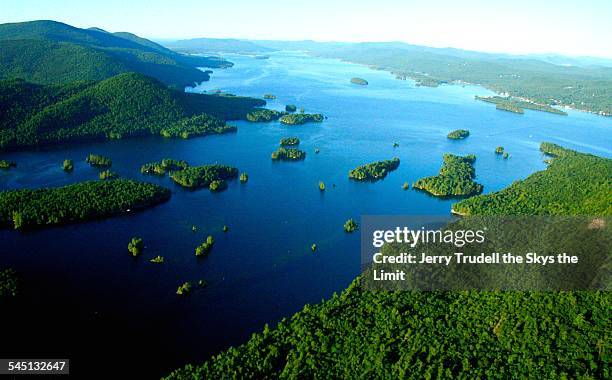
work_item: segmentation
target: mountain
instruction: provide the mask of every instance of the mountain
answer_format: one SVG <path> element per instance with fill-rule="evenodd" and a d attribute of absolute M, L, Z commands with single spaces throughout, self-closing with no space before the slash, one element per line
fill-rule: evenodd
<path fill-rule="evenodd" d="M 230 53 L 257 54 L 271 52 L 277 50 L 272 48 L 262 46 L 250 41 L 235 39 L 194 38 L 196 39 L 191 39 L 172 41 L 165 43 L 168 47 L 177 51 L 192 53 Z"/>
<path fill-rule="evenodd" d="M 264 105 L 266 101 L 250 98 L 187 93 L 169 88 L 157 80 L 139 73 L 120 74 L 98 82 L 84 81 L 61 85 L 43 85 L 31 83 L 18 79 L 0 81 L 0 150 L 26 148 L 67 142 L 122 138 L 143 135 L 159 135 L 162 129 L 182 121 L 186 126 L 192 116 L 206 114 L 203 118 L 212 122 L 216 118 L 224 120 L 242 118 L 254 107 Z"/>
<path fill-rule="evenodd" d="M 29 22 L 0 24 L 0 78 L 21 78 L 32 82 L 44 84 L 59 84 L 77 80 L 101 80 L 124 72 L 133 71 L 154 77 L 168 85 L 181 88 L 191 84 L 209 79 L 208 73 L 200 70 L 196 67 L 229 67 L 232 63 L 213 57 L 196 57 L 177 53 L 153 42 L 129 33 L 110 33 L 98 28 L 82 29 L 58 22 L 43 20 Z"/>

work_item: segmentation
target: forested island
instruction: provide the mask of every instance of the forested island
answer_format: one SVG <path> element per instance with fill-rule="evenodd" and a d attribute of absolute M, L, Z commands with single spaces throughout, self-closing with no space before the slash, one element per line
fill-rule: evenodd
<path fill-rule="evenodd" d="M 83 182 L 55 188 L 45 188 L 33 190 L 25 189 L 0 192 L 0 227 L 20 229 L 26 229 L 84 221 L 123 213 L 155 205 L 170 199 L 170 190 L 157 185 L 124 179 L 118 179 L 111 181 L 95 181 Z"/>
<path fill-rule="evenodd" d="M 280 141 L 280 145 L 283 146 L 293 146 L 301 144 L 299 138 L 295 137 L 288 137 L 286 138 L 282 138 Z"/>
<path fill-rule="evenodd" d="M 474 99 L 490 103 L 495 104 L 497 109 L 518 113 L 523 114 L 525 109 L 547 112 L 560 115 L 567 116 L 568 113 L 545 104 L 539 104 L 523 100 L 510 97 L 493 96 L 487 97 L 482 97 L 476 95 Z"/>
<path fill-rule="evenodd" d="M 289 148 L 281 147 L 277 150 L 271 154 L 271 159 L 274 160 L 289 161 L 293 161 L 304 160 L 306 156 L 306 152 L 303 151 L 296 148 Z"/>
<path fill-rule="evenodd" d="M 470 133 L 468 130 L 458 129 L 460 130 L 455 130 L 449 133 L 447 136 L 448 139 L 458 140 L 460 139 L 464 139 L 468 137 Z"/>
<path fill-rule="evenodd" d="M 246 119 L 251 122 L 268 122 L 277 120 L 288 113 L 279 111 L 267 109 L 257 109 L 252 111 L 246 114 Z"/>
<path fill-rule="evenodd" d="M 367 80 L 361 78 L 355 77 L 350 80 L 350 82 L 353 84 L 361 85 L 364 86 L 369 84 Z"/>
<path fill-rule="evenodd" d="M 119 178 L 119 175 L 116 173 L 112 171 L 107 169 L 108 170 L 101 171 L 99 174 L 99 179 L 102 180 L 110 180 Z"/>
<path fill-rule="evenodd" d="M 393 171 L 399 167 L 400 162 L 399 158 L 392 158 L 394 159 L 375 162 L 360 166 L 354 169 L 349 171 L 349 178 L 359 181 L 376 181 L 385 178 L 389 172 Z"/>
<path fill-rule="evenodd" d="M 271 94 L 264 94 L 263 97 L 263 99 L 269 100 L 273 100 L 277 98 L 275 95 Z"/>
<path fill-rule="evenodd" d="M 612 173 L 612 160 L 563 148 L 555 144 L 544 142 L 540 146 L 541 151 L 553 157 L 547 169 L 533 174 L 524 180 L 515 182 L 503 190 L 490 194 L 470 198 L 453 205 L 452 210 L 455 214 L 466 215 L 493 215 L 497 214 L 514 215 L 612 215 L 612 203 L 610 203 L 610 173 Z"/>
<path fill-rule="evenodd" d="M 296 112 L 297 108 L 295 105 L 286 105 L 285 108 L 286 112 L 290 112 L 291 113 Z"/>
<path fill-rule="evenodd" d="M 73 161 L 69 159 L 65 159 L 63 162 L 62 167 L 63 170 L 67 172 L 69 172 L 73 171 L 74 167 Z"/>
<path fill-rule="evenodd" d="M 90 164 L 91 166 L 96 167 L 103 168 L 107 168 L 112 166 L 112 160 L 109 158 L 101 155 L 93 154 L 89 154 L 86 158 L 86 162 Z"/>
<path fill-rule="evenodd" d="M 0 160 L 0 169 L 9 169 L 13 167 L 16 167 L 16 163 L 14 161 L 4 160 Z"/>
<path fill-rule="evenodd" d="M 169 172 L 182 170 L 190 166 L 186 161 L 182 160 L 177 160 L 168 158 L 164 158 L 159 162 L 155 162 L 147 163 L 141 166 L 140 172 L 143 174 L 151 174 L 155 175 L 162 176 Z"/>
<path fill-rule="evenodd" d="M 280 117 L 280 122 L 284 124 L 291 125 L 299 125 L 304 124 L 308 122 L 321 122 L 324 120 L 324 116 L 321 114 L 312 114 L 301 113 L 297 114 L 287 114 Z"/>
<path fill-rule="evenodd" d="M 171 373 L 166 379 L 238 377 L 265 378 L 301 377 L 308 378 L 331 374 L 340 378 L 357 378 L 366 374 L 387 378 L 495 378 L 518 377 L 532 378 L 569 377 L 607 378 L 608 369 L 607 353 L 600 348 L 609 332 L 610 293 L 605 291 L 552 291 L 540 292 L 490 291 L 398 292 L 370 291 L 363 286 L 362 278 L 357 278 L 345 291 L 315 305 L 306 305 L 301 311 L 272 327 L 266 326 L 242 345 L 230 348 L 200 365 L 188 365 Z M 556 154 L 548 169 L 534 174 L 499 192 L 473 197 L 455 204 L 452 210 L 471 215 L 596 215 L 609 217 L 612 213 L 609 197 L 609 174 L 612 170 L 612 160 L 567 150 L 552 144 L 543 144 L 542 150 Z M 382 343 L 380 337 L 392 337 Z"/>
<path fill-rule="evenodd" d="M 465 196 L 480 194 L 484 187 L 473 180 L 475 176 L 475 170 L 472 164 L 476 161 L 475 155 L 459 156 L 447 153 L 443 157 L 443 164 L 437 176 L 433 176 L 420 179 L 413 183 L 413 188 L 426 191 L 435 196 L 442 197 Z"/>
<path fill-rule="evenodd" d="M 185 139 L 187 139 L 198 136 L 203 136 L 213 134 L 220 134 L 236 132 L 237 128 L 233 126 L 226 125 L 224 121 L 206 114 L 201 114 L 185 118 L 183 118 L 168 127 L 163 128 L 159 133 L 164 137 L 179 137 Z"/>
<path fill-rule="evenodd" d="M 170 178 L 176 183 L 184 187 L 191 189 L 195 189 L 203 187 L 209 187 L 213 181 L 228 180 L 238 177 L 238 169 L 233 167 L 215 164 L 214 165 L 194 166 L 187 167 L 179 171 L 174 171 L 169 174 Z"/>

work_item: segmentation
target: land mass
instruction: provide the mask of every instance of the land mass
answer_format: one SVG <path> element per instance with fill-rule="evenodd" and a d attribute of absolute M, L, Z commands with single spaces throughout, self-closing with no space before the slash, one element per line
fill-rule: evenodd
<path fill-rule="evenodd" d="M 413 188 L 425 191 L 435 196 L 441 197 L 468 196 L 479 194 L 483 191 L 483 186 L 474 181 L 475 171 L 473 164 L 477 158 L 473 155 L 461 156 L 446 153 L 443 157 L 443 165 L 437 176 L 433 176 L 420 179 L 413 183 Z"/>

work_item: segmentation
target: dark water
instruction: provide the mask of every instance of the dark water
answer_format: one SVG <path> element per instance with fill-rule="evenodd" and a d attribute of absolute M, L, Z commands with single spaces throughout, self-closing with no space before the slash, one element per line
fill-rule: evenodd
<path fill-rule="evenodd" d="M 477 154 L 476 178 L 490 193 L 545 167 L 537 147 L 542 140 L 608 157 L 612 156 L 611 119 L 570 110 L 568 118 L 529 110 L 523 116 L 495 110 L 494 106 L 473 100 L 474 94 L 487 95 L 488 91 L 476 86 L 445 86 L 438 88 L 416 88 L 411 81 L 397 81 L 389 74 L 342 62 L 279 52 L 266 61 L 231 55 L 235 67 L 215 72 L 210 81 L 192 91 L 217 89 L 238 94 L 260 97 L 267 92 L 279 96 L 268 105 L 279 110 L 289 103 L 329 116 L 324 123 L 299 126 L 237 122 L 238 134 L 182 140 L 145 138 L 1 155 L 18 163 L 18 168 L 0 172 L 0 189 L 55 186 L 96 178 L 98 172 L 83 161 L 89 152 L 111 156 L 114 170 L 125 177 L 155 182 L 172 188 L 172 200 L 162 205 L 126 216 L 26 233 L 0 230 L 0 267 L 13 266 L 23 279 L 22 297 L 2 307 L 2 357 L 71 357 L 73 370 L 89 376 L 117 373 L 113 365 L 130 365 L 132 374 L 152 379 L 188 362 L 200 362 L 222 349 L 244 342 L 252 333 L 330 295 L 345 288 L 359 272 L 359 234 L 344 234 L 342 227 L 346 220 L 368 214 L 448 214 L 453 201 L 436 199 L 420 192 L 401 190 L 402 184 L 439 171 L 442 153 Z M 232 183 L 227 191 L 215 195 L 207 190 L 185 191 L 167 179 L 140 175 L 140 165 L 166 157 L 188 160 L 193 165 L 220 162 L 250 173 L 248 184 Z M 348 180 L 347 171 L 357 165 L 396 156 L 402 160 L 399 169 L 378 183 L 355 183 Z M 298 136 L 308 158 L 299 163 L 271 162 L 270 153 L 277 148 L 280 137 Z M 174 294 L 179 283 L 201 279 L 208 281 L 209 286 L 181 299 Z M 125 247 L 132 236 L 143 236 L 147 247 L 142 258 L 132 260 Z M 193 249 L 211 233 L 217 241 L 209 257 L 197 260 Z M 464 141 L 447 141 L 445 134 L 458 128 L 469 129 L 472 135 Z M 68 157 L 76 161 L 73 174 L 63 173 L 60 163 Z M 512 157 L 507 161 L 492 153 L 496 145 L 503 145 Z M 350 77 L 361 76 L 371 83 L 366 87 L 349 84 Z M 150 264 L 147 260 L 159 254 L 165 256 L 165 265 Z M 319 179 L 328 185 L 324 194 L 317 189 Z M 314 242 L 319 247 L 315 254 L 309 250 Z M 229 225 L 229 233 L 223 234 L 222 225 Z M 200 226 L 197 232 L 190 231 L 193 224 Z"/>

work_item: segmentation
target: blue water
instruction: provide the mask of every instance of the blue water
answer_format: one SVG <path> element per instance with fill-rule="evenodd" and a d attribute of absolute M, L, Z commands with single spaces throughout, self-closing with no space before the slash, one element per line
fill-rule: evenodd
<path fill-rule="evenodd" d="M 492 105 L 474 100 L 474 95 L 491 95 L 489 91 L 477 86 L 415 87 L 414 82 L 396 80 L 391 74 L 335 60 L 315 58 L 293 53 L 275 53 L 267 60 L 228 55 L 235 67 L 214 72 L 210 81 L 189 90 L 198 92 L 215 90 L 258 97 L 270 92 L 279 98 L 268 102 L 268 108 L 284 109 L 285 104 L 295 104 L 310 113 L 322 113 L 328 117 L 323 123 L 289 127 L 273 123 L 232 122 L 240 129 L 236 134 L 173 141 L 155 137 L 89 144 L 1 155 L 18 163 L 15 169 L 0 172 L 0 190 L 61 185 L 97 178 L 98 170 L 88 166 L 83 159 L 90 152 L 111 156 L 114 170 L 121 176 L 158 183 L 173 189 L 170 202 L 126 216 L 26 233 L 0 231 L 0 266 L 13 266 L 23 278 L 25 299 L 41 314 L 82 326 L 84 333 L 68 339 L 63 350 L 90 349 L 101 341 L 143 353 L 143 363 L 155 377 L 187 362 L 202 361 L 223 348 L 243 342 L 255 331 L 345 288 L 360 269 L 359 234 L 344 234 L 342 227 L 346 220 L 368 214 L 448 214 L 453 200 L 441 200 L 413 190 L 403 191 L 401 185 L 438 172 L 443 153 L 476 154 L 476 180 L 484 185 L 485 192 L 493 192 L 546 167 L 537 146 L 544 140 L 607 157 L 612 157 L 612 119 L 575 111 L 566 117 L 528 110 L 523 116 L 496 110 Z M 232 165 L 249 174 L 248 184 L 233 182 L 225 192 L 213 194 L 207 190 L 187 191 L 173 184 L 170 179 L 140 175 L 141 164 L 167 157 L 186 160 L 193 165 L 217 163 Z M 384 180 L 374 183 L 349 182 L 347 172 L 362 163 L 399 157 L 401 166 Z M 298 136 L 308 157 L 302 162 L 271 162 L 270 155 L 282 137 Z M 209 286 L 181 299 L 174 294 L 179 283 L 201 279 L 208 281 Z M 125 246 L 132 236 L 142 236 L 147 244 L 143 258 L 130 259 Z M 196 260 L 193 249 L 210 234 L 217 240 L 209 257 Z M 470 138 L 452 142 L 445 137 L 450 130 L 470 129 Z M 75 160 L 75 171 L 67 175 L 60 167 L 66 157 Z M 53 348 L 51 332 L 46 342 L 34 335 L 28 343 Z M 507 161 L 492 152 L 500 144 L 512 155 Z M 357 76 L 369 80 L 369 86 L 350 85 L 349 78 Z M 150 264 L 147 260 L 159 254 L 165 256 L 165 265 Z M 317 185 L 324 180 L 328 190 L 321 194 Z M 314 242 L 319 246 L 315 254 L 309 248 Z M 222 225 L 229 225 L 229 233 L 222 233 Z M 194 224 L 200 227 L 195 233 L 190 230 Z"/>

